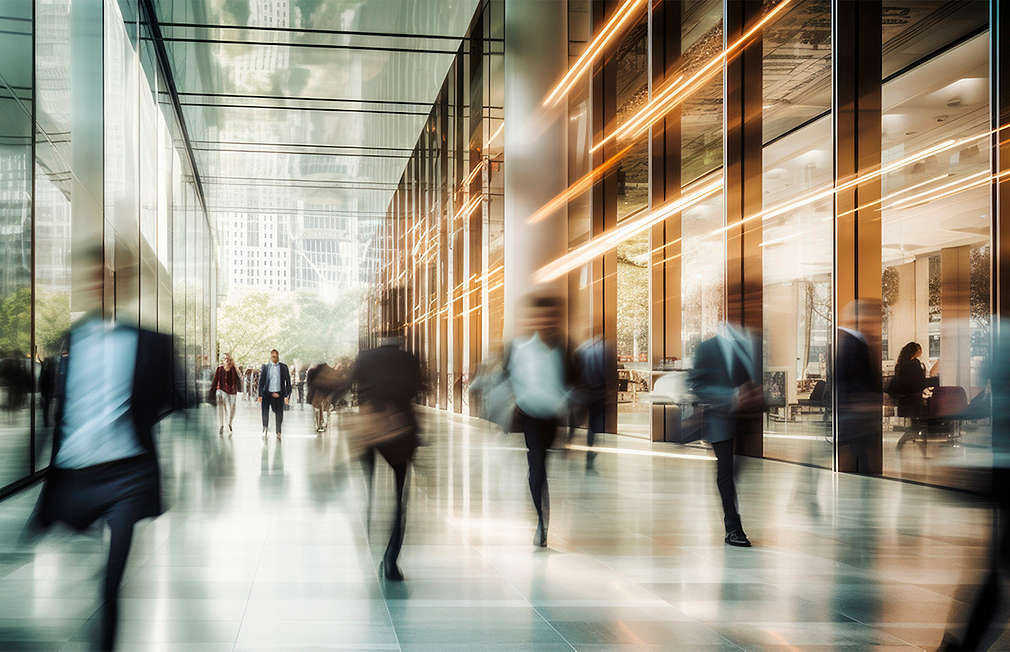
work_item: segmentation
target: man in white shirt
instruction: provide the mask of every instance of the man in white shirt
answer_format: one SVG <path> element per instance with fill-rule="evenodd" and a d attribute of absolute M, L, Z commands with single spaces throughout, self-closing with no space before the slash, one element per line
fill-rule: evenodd
<path fill-rule="evenodd" d="M 274 348 L 271 352 L 271 361 L 261 366 L 259 382 L 259 397 L 262 407 L 263 438 L 267 439 L 270 409 L 274 411 L 275 419 L 276 438 L 280 441 L 285 406 L 287 406 L 292 387 L 288 366 L 279 361 L 279 352 Z"/>

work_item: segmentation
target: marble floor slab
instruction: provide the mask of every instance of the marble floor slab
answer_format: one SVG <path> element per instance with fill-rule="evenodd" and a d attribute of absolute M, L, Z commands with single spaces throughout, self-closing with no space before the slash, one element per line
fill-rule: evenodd
<path fill-rule="evenodd" d="M 768 460 L 745 460 L 738 475 L 740 509 L 753 549 L 725 547 L 714 463 L 705 450 L 603 436 L 594 471 L 587 473 L 582 439 L 548 454 L 551 518 L 547 549 L 532 546 L 535 517 L 528 495 L 525 451 L 520 437 L 502 435 L 476 420 L 422 409 L 424 440 L 409 481 L 402 584 L 383 583 L 376 574 L 393 514 L 391 472 L 379 463 L 370 510 L 361 469 L 350 457 L 337 417 L 323 436 L 312 431 L 310 410 L 295 405 L 286 415 L 284 440 L 261 439 L 258 406 L 240 401 L 234 437 L 218 437 L 209 406 L 162 424 L 159 437 L 168 512 L 139 525 L 122 589 L 121 650 L 250 650 L 269 649 L 434 650 L 935 649 L 947 623 L 963 607 L 961 585 L 977 583 L 983 569 L 991 512 L 984 503 L 965 494 L 895 481 L 858 477 Z M 31 544 L 18 538 L 39 491 L 35 486 L 0 502 L 0 649 L 86 649 L 95 629 L 106 536 L 99 527 L 84 535 L 59 531 Z"/>

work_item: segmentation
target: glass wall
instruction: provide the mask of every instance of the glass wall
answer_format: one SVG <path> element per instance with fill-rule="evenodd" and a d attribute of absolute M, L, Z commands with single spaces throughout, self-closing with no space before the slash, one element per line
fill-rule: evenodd
<path fill-rule="evenodd" d="M 884 475 L 946 486 L 978 488 L 992 462 L 989 419 L 963 416 L 987 414 L 984 372 L 992 321 L 993 216 L 991 204 L 989 2 L 981 0 L 885 0 L 869 37 L 882 45 L 879 53 L 853 50 L 852 40 L 834 43 L 830 4 L 765 2 L 726 16 L 722 0 L 687 3 L 660 0 L 642 4 L 603 47 L 592 69 L 568 91 L 568 250 L 573 253 L 640 217 L 650 228 L 622 234 L 613 248 L 568 272 L 569 337 L 575 343 L 591 337 L 604 337 L 614 368 L 607 426 L 623 436 L 658 438 L 649 392 L 659 377 L 688 370 L 699 343 L 713 336 L 726 319 L 742 319 L 761 335 L 760 376 L 767 408 L 740 446 L 748 454 L 842 470 L 836 384 L 836 343 L 852 296 L 881 306 L 880 324 L 858 322 L 874 367 L 880 367 L 881 453 L 874 462 Z M 500 191 L 494 183 L 498 105 L 487 37 L 479 55 L 461 52 L 445 84 L 446 128 L 434 117 L 427 128 L 446 135 L 421 142 L 445 148 L 450 189 L 443 206 L 446 237 L 438 246 L 448 290 L 436 305 L 415 312 L 423 318 L 446 312 L 444 373 L 454 409 L 464 409 L 468 376 L 494 347 L 500 299 L 492 293 L 502 257 L 494 244 L 501 227 L 487 197 Z M 390 205 L 383 276 L 387 288 L 410 281 L 415 269 L 403 261 L 425 248 L 414 234 L 425 234 L 425 200 L 410 167 Z M 624 2 L 568 0 L 569 64 L 575 63 Z M 900 396 L 892 382 L 904 358 L 927 379 L 913 397 Z M 832 83 L 847 75 L 865 85 L 852 106 L 844 105 Z M 733 41 L 770 12 L 776 14 L 743 44 Z M 860 183 L 840 172 L 851 154 Z M 649 127 L 626 135 L 620 129 L 635 119 Z M 858 134 L 846 133 L 842 125 L 858 112 Z M 880 64 L 880 84 L 860 72 Z M 878 113 L 880 155 L 874 151 Z"/>
<path fill-rule="evenodd" d="M 405 296 L 408 319 L 404 334 L 408 346 L 424 362 L 429 378 L 428 404 L 470 414 L 469 382 L 484 358 L 501 353 L 504 318 L 504 0 L 490 0 L 475 17 L 437 97 L 390 204 L 379 238 L 384 244 L 378 285 L 374 290 L 368 337 L 375 338 L 390 327 L 377 310 L 381 297 Z"/>
<path fill-rule="evenodd" d="M 988 3 L 961 3 L 946 32 L 931 25 L 941 3 L 928 3 L 898 29 L 885 30 L 883 71 L 898 70 L 882 84 L 882 163 L 889 165 L 954 138 L 961 142 L 883 176 L 881 215 L 882 310 L 881 353 L 885 386 L 892 385 L 885 395 L 883 418 L 883 474 L 932 484 L 976 488 L 976 470 L 991 466 L 991 435 L 989 419 L 953 419 L 974 400 L 985 400 L 982 367 L 988 355 L 991 318 L 991 186 L 988 181 L 991 167 L 987 134 L 990 125 Z M 908 66 L 911 38 L 928 41 L 934 50 L 926 61 Z M 910 370 L 921 369 L 925 382 L 907 387 Z"/>
<path fill-rule="evenodd" d="M 51 379 L 64 348 L 65 336 L 74 318 L 96 310 L 121 322 L 162 330 L 177 337 L 180 359 L 195 384 L 197 363 L 209 353 L 212 338 L 215 264 L 211 251 L 212 235 L 195 182 L 164 73 L 136 0 L 73 3 L 69 0 L 0 1 L 0 233 L 0 403 L 4 408 L 0 429 L 0 494 L 48 466 L 54 407 Z M 73 250 L 103 242 L 106 264 L 102 305 L 89 300 L 81 274 L 74 274 Z M 189 295 L 191 310 L 179 298 Z M 194 383 L 186 390 L 195 398 Z"/>

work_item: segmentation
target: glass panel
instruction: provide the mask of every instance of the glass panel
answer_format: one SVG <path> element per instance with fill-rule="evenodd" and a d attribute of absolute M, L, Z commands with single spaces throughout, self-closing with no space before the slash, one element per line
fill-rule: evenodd
<path fill-rule="evenodd" d="M 650 410 L 644 395 L 651 389 L 649 354 L 649 265 L 650 231 L 646 230 L 617 246 L 616 328 L 618 430 L 620 434 L 648 437 Z M 614 56 L 616 104 L 615 126 L 619 126 L 633 117 L 649 100 L 648 21 L 646 15 L 626 33 Z M 649 142 L 644 137 L 618 164 L 615 175 L 617 200 L 616 222 L 649 207 Z"/>
<path fill-rule="evenodd" d="M 831 15 L 829 6 L 821 3 L 805 2 L 797 4 L 763 30 L 763 60 L 762 67 L 763 95 L 763 142 L 767 142 L 829 111 L 832 93 L 831 82 Z"/>
<path fill-rule="evenodd" d="M 989 18 L 989 0 L 884 0 L 882 4 L 883 17 L 882 26 L 883 51 L 882 74 L 885 79 L 895 73 L 929 56 L 952 43 L 985 29 Z"/>
<path fill-rule="evenodd" d="M 0 93 L 0 372 L 0 488 L 25 477 L 31 472 L 30 449 L 30 427 L 34 377 L 39 366 L 33 363 L 31 344 L 31 325 L 32 303 L 31 280 L 32 123 L 31 118 L 32 92 L 32 9 L 30 3 L 8 0 L 0 3 Z"/>
<path fill-rule="evenodd" d="M 715 334 L 725 314 L 725 221 L 723 195 L 720 193 L 682 212 L 682 337 L 684 361 L 690 365 L 698 344 Z M 711 180 L 706 178 L 684 189 L 685 194 Z"/>
<path fill-rule="evenodd" d="M 768 409 L 764 424 L 764 454 L 768 457 L 831 468 L 833 458 L 829 366 L 832 330 L 833 204 L 830 196 L 819 202 L 800 207 L 764 221 L 762 251 L 763 268 L 764 384 Z M 831 187 L 833 170 L 831 127 L 830 116 L 826 116 L 765 147 L 763 154 L 764 209 L 768 210 L 814 191 Z"/>
<path fill-rule="evenodd" d="M 988 419 L 964 421 L 950 417 L 982 394 L 985 385 L 980 372 L 988 353 L 991 225 L 988 138 L 980 138 L 899 169 L 883 177 L 882 230 L 882 345 L 885 385 L 890 390 L 885 398 L 883 459 L 885 475 L 956 487 L 977 488 L 991 462 L 991 437 Z M 983 33 L 900 75 L 882 87 L 883 121 L 882 157 L 884 165 L 947 140 L 983 134 L 989 129 L 989 77 L 988 34 Z"/>
<path fill-rule="evenodd" d="M 35 222 L 35 335 L 36 359 L 40 366 L 39 390 L 35 422 L 35 470 L 49 465 L 54 410 L 55 372 L 60 355 L 61 342 L 70 325 L 71 269 L 72 234 L 71 229 L 71 54 L 70 38 L 71 0 L 45 0 L 36 4 L 36 76 L 39 86 L 36 99 Z"/>
<path fill-rule="evenodd" d="M 682 154 L 682 180 L 685 185 L 722 166 L 723 148 L 723 108 L 722 75 L 721 71 L 708 82 L 688 97 L 681 106 Z M 708 62 L 714 54 L 723 50 L 722 0 L 705 0 L 704 2 L 684 4 L 682 27 L 682 46 L 683 66 L 680 73 L 687 78 Z"/>

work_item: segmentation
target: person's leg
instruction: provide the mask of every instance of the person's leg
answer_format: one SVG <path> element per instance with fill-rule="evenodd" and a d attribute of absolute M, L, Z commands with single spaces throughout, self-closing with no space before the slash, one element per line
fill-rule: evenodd
<path fill-rule="evenodd" d="M 279 397 L 271 397 L 275 418 L 276 434 L 279 436 L 282 432 L 282 425 L 285 407 L 283 398 Z"/>
<path fill-rule="evenodd" d="M 737 507 L 737 500 L 734 473 L 734 462 L 733 439 L 712 443 L 712 447 L 717 459 L 717 485 L 723 505 L 725 527 L 727 534 L 742 529 L 741 521 Z"/>
<path fill-rule="evenodd" d="M 218 389 L 215 394 L 216 404 L 217 419 L 219 427 L 219 435 L 223 433 L 223 429 L 226 424 L 227 409 L 226 399 L 227 395 L 223 390 Z"/>
<path fill-rule="evenodd" d="M 109 553 L 103 591 L 101 638 L 101 650 L 114 650 L 118 617 L 118 597 L 120 585 L 125 569 L 132 540 L 133 528 L 133 523 L 128 521 L 109 521 L 111 535 Z"/>
<path fill-rule="evenodd" d="M 546 454 L 557 428 L 557 423 L 552 420 L 537 419 L 526 416 L 523 420 L 525 439 L 528 451 L 529 482 L 530 492 L 538 517 L 538 525 L 535 543 L 541 546 L 546 545 L 546 534 L 549 523 L 549 498 L 546 465 Z"/>
<path fill-rule="evenodd" d="M 267 396 L 261 397 L 262 428 L 263 426 L 264 436 L 268 430 L 269 424 L 269 417 L 271 406 L 271 397 Z"/>
<path fill-rule="evenodd" d="M 229 432 L 231 432 L 236 409 L 237 399 L 237 394 L 226 394 L 226 400 L 228 411 L 228 424 Z"/>
<path fill-rule="evenodd" d="M 594 401 L 589 405 L 587 431 L 587 446 L 591 448 L 595 445 L 596 435 L 604 431 L 605 425 L 605 404 L 601 401 Z M 586 463 L 587 469 L 592 469 L 597 453 L 594 451 L 587 452 Z"/>
<path fill-rule="evenodd" d="M 366 538 L 370 537 L 370 523 L 373 488 L 373 483 L 375 460 L 375 453 L 374 449 L 367 449 L 360 458 L 361 466 L 366 488 L 366 519 L 365 530 Z"/>
<path fill-rule="evenodd" d="M 396 505 L 392 529 L 383 560 L 385 574 L 388 579 L 402 580 L 403 576 L 398 567 L 397 562 L 403 542 L 405 523 L 405 489 L 408 467 L 407 462 L 402 462 L 392 467 L 395 478 L 395 493 Z"/>

